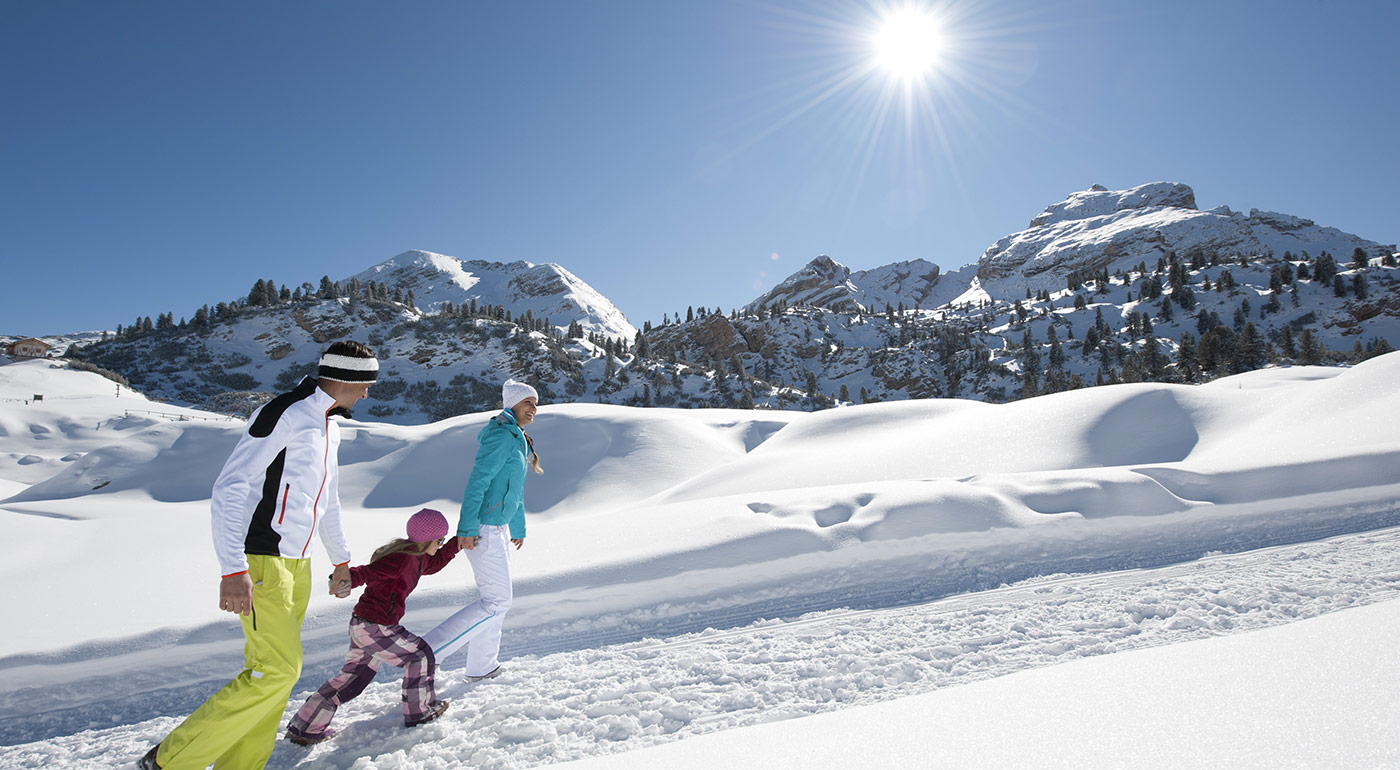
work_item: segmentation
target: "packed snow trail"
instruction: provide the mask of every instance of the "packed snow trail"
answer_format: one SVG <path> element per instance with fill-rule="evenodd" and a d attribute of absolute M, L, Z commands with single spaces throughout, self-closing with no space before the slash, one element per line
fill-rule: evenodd
<path fill-rule="evenodd" d="M 549 579 L 520 581 L 503 642 L 507 656 L 543 655 L 716 629 L 740 628 L 762 620 L 793 620 L 807 613 L 914 605 L 1049 575 L 1101 573 L 1190 562 L 1209 552 L 1239 552 L 1400 525 L 1399 485 L 1280 500 L 1268 506 L 1218 506 L 1154 518 L 1118 517 L 1017 530 L 935 535 L 896 541 L 853 542 L 830 551 L 775 558 L 742 566 L 683 564 L 708 555 L 671 554 L 667 570 L 635 561 Z M 0 657 L 0 746 L 189 713 L 235 673 L 244 641 L 236 623 L 223 622 L 191 628 L 162 628 L 140 636 L 93 642 L 76 648 Z M 305 661 L 298 691 L 316 688 L 343 661 L 347 605 L 309 615 L 303 631 Z M 427 629 L 470 599 L 459 590 L 416 593 L 406 626 Z M 449 673 L 462 662 L 449 657 L 440 664 Z M 743 547 L 762 548 L 763 543 L 751 538 Z"/>
<path fill-rule="evenodd" d="M 440 695 L 454 700 L 453 708 L 438 722 L 406 731 L 399 722 L 399 678 L 386 674 L 337 715 L 338 737 L 309 751 L 280 741 L 268 768 L 310 767 L 373 770 L 466 766 L 507 770 L 620 752 L 710 732 L 899 698 L 1081 658 L 1265 628 L 1338 610 L 1400 597 L 1400 529 L 1393 528 L 1229 555 L 1209 555 L 1195 561 L 1165 567 L 1102 574 L 1046 576 L 997 589 L 907 607 L 819 613 L 788 621 L 759 622 L 746 627 L 513 659 L 502 677 L 474 685 L 463 684 L 459 671 L 449 668 L 441 675 Z M 116 727 L 79 731 L 0 750 L 0 768 L 42 767 L 63 768 L 117 767 L 131 762 L 176 724 L 179 717 L 161 717 Z M 290 715 L 310 690 L 299 687 L 288 707 Z"/>

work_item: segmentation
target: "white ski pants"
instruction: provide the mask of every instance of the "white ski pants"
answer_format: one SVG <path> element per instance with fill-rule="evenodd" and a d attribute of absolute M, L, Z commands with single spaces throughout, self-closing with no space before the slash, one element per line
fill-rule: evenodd
<path fill-rule="evenodd" d="M 503 619 L 512 602 L 510 555 L 511 543 L 507 526 L 482 526 L 474 549 L 459 552 L 470 560 L 480 599 L 455 613 L 422 636 L 439 662 L 465 646 L 466 650 L 465 673 L 469 676 L 483 676 L 497 668 Z"/>

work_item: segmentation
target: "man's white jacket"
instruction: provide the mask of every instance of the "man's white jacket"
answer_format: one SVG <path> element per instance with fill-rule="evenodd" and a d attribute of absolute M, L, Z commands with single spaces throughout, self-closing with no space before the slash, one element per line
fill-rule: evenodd
<path fill-rule="evenodd" d="M 318 532 L 333 565 L 347 564 L 351 557 L 341 523 L 337 462 L 340 427 L 330 419 L 335 400 L 317 387 L 315 380 L 307 377 L 295 390 L 278 396 L 256 410 L 214 484 L 211 503 L 213 537 L 216 554 L 224 577 L 248 571 L 247 554 L 262 554 L 296 559 L 309 558 L 311 540 Z"/>

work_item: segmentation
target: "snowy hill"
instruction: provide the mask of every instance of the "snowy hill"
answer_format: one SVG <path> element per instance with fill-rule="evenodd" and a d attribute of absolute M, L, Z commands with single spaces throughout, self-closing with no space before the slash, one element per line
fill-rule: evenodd
<path fill-rule="evenodd" d="M 527 481 L 531 538 L 515 558 L 516 598 L 506 630 L 507 675 L 480 686 L 464 685 L 457 660 L 443 661 L 443 692 L 455 705 L 439 723 L 410 732 L 397 725 L 398 680 L 386 675 L 337 717 L 342 735 L 310 752 L 280 743 L 269 767 L 524 767 L 607 755 L 739 727 L 928 695 L 900 711 L 971 708 L 987 693 L 1027 704 L 1047 688 L 1088 693 L 1105 706 L 1148 690 L 1157 666 L 1240 673 L 1235 661 L 1261 652 L 1306 674 L 1324 653 L 1300 634 L 1256 639 L 1244 634 L 1400 597 L 1400 353 L 1348 367 L 1294 367 L 1247 373 L 1196 386 L 1142 383 L 1088 389 L 999 404 L 919 399 L 806 413 L 547 404 L 532 431 L 547 471 Z M 117 766 L 131 761 L 238 668 L 242 643 L 236 623 L 215 609 L 209 593 L 218 573 L 208 541 L 208 489 L 242 425 L 190 409 L 163 414 L 102 378 L 45 360 L 0 364 L 1 572 L 19 626 L 0 643 L 0 768 Z M 345 421 L 340 492 L 356 561 L 401 529 L 405 515 L 423 504 L 452 511 L 486 412 L 415 426 Z M 1238 704 L 1274 703 L 1282 692 L 1319 708 L 1347 708 L 1336 724 L 1367 724 L 1381 695 L 1356 693 L 1343 704 L 1249 669 L 1237 701 L 1211 700 L 1212 717 L 1191 722 L 1222 736 L 1256 728 L 1261 718 Z M 308 659 L 291 708 L 339 664 L 350 604 L 316 595 L 304 635 Z M 1375 672 L 1394 672 L 1394 653 L 1372 642 L 1393 611 L 1323 625 L 1353 653 L 1330 658 L 1345 681 L 1377 681 Z M 470 599 L 468 571 L 455 564 L 414 593 L 404 625 L 424 629 Z M 1317 750 L 1381 765 L 1398 751 L 1392 727 L 1317 735 Z M 1088 659 L 1222 637 L 1239 642 L 1113 665 Z M 1148 749 L 1182 743 L 1152 741 L 1109 706 L 1099 730 Z M 101 601 L 91 591 L 116 575 L 136 586 L 132 601 Z M 34 543 L 64 543 L 62 570 Z M 953 752 L 979 750 L 975 734 L 962 742 L 933 741 Z M 1089 767 L 1113 767 L 1111 756 L 1089 753 Z M 906 751 L 930 750 L 911 727 Z M 1297 756 L 1298 747 L 1279 745 L 1271 760 Z M 1175 714 L 1165 700 L 1143 718 Z M 777 729 L 772 740 L 802 740 Z M 328 568 L 319 550 L 312 570 Z"/>
<path fill-rule="evenodd" d="M 375 281 L 386 284 L 392 291 L 413 292 L 416 307 L 428 313 L 439 312 L 445 303 L 461 306 L 472 304 L 504 306 L 517 316 L 529 313 L 562 329 L 572 322 L 578 322 L 586 332 L 613 338 L 632 339 L 637 331 L 614 305 L 590 286 L 560 266 L 553 264 L 536 265 L 529 262 L 496 263 L 477 260 L 467 261 L 426 251 L 410 250 L 341 282 L 345 285 Z"/>

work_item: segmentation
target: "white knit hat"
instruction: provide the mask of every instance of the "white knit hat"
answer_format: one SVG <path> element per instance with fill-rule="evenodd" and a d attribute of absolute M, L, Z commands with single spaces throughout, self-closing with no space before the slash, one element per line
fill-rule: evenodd
<path fill-rule="evenodd" d="M 502 398 L 505 408 L 510 409 L 526 398 L 535 398 L 538 404 L 538 393 L 531 385 L 511 379 L 507 379 L 502 388 Z"/>

